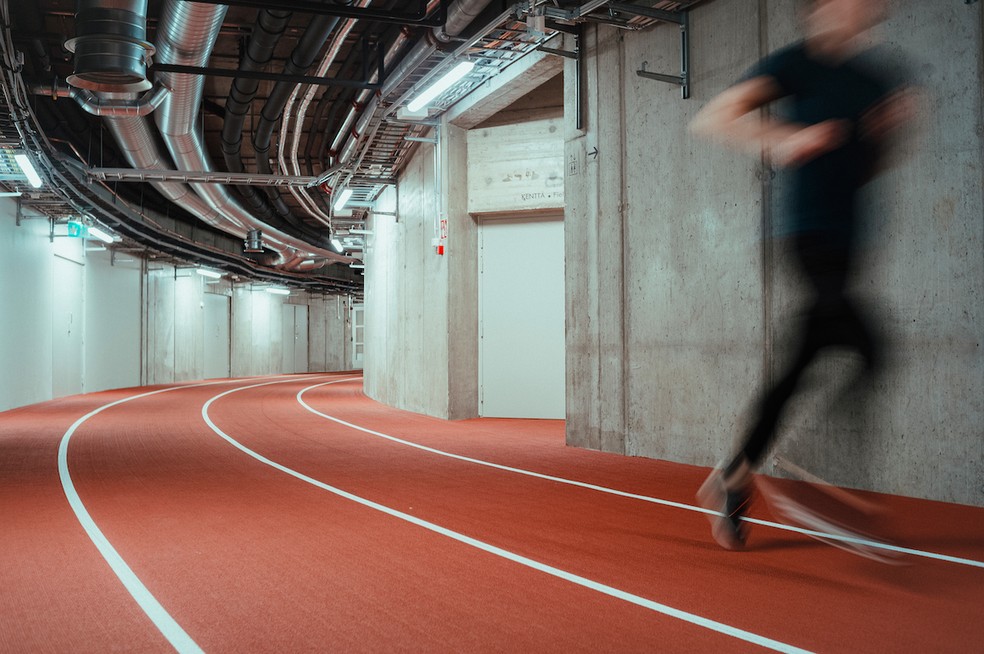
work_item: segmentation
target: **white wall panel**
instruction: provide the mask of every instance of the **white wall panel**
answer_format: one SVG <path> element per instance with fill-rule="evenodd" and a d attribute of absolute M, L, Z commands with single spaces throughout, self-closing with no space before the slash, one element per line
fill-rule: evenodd
<path fill-rule="evenodd" d="M 309 313 L 307 305 L 293 305 L 294 309 L 294 327 L 292 336 L 293 340 L 293 371 L 296 373 L 304 373 L 308 372 L 308 349 L 309 327 Z"/>
<path fill-rule="evenodd" d="M 231 373 L 233 377 L 249 376 L 253 374 L 252 339 L 251 329 L 253 294 L 248 287 L 235 287 L 232 292 L 231 303 Z"/>
<path fill-rule="evenodd" d="M 281 365 L 280 372 L 290 374 L 298 372 L 295 361 L 295 351 L 296 347 L 295 334 L 295 306 L 290 304 L 284 304 L 281 308 L 282 321 L 281 326 L 281 340 L 282 344 L 281 355 Z"/>

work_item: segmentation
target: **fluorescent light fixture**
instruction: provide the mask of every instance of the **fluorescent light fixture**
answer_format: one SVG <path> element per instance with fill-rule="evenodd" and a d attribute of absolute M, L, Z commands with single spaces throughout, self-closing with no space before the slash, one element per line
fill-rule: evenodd
<path fill-rule="evenodd" d="M 201 268 L 197 268 L 196 271 L 198 275 L 209 278 L 214 279 L 219 279 L 224 275 L 217 271 Z"/>
<path fill-rule="evenodd" d="M 23 194 L 22 193 L 18 191 L 15 191 L 11 192 L 0 192 L 0 197 L 19 197 Z"/>
<path fill-rule="evenodd" d="M 114 242 L 114 238 L 111 234 L 96 226 L 90 226 L 88 229 L 88 234 L 108 244 L 112 244 Z"/>
<path fill-rule="evenodd" d="M 338 238 L 332 238 L 331 243 L 332 247 L 339 253 L 343 252 L 344 248 L 341 242 Z"/>
<path fill-rule="evenodd" d="M 350 264 L 349 268 L 358 269 L 364 269 L 366 265 L 362 264 Z"/>
<path fill-rule="evenodd" d="M 353 193 L 353 189 L 347 188 L 342 190 L 333 206 L 334 210 L 338 211 L 342 209 L 351 197 Z"/>
<path fill-rule="evenodd" d="M 43 184 L 42 180 L 30 159 L 26 154 L 21 153 L 19 154 L 15 154 L 14 158 L 24 174 L 27 178 L 31 186 L 35 188 L 40 188 Z"/>
<path fill-rule="evenodd" d="M 365 235 L 369 236 L 373 235 L 373 231 L 364 229 L 350 229 L 348 233 L 355 235 Z"/>
<path fill-rule="evenodd" d="M 465 76 L 474 68 L 475 64 L 470 61 L 463 61 L 457 65 L 407 105 L 407 109 L 412 112 L 417 111 L 439 96 L 445 91 Z"/>
<path fill-rule="evenodd" d="M 269 293 L 277 295 L 283 295 L 285 296 L 290 295 L 290 291 L 288 288 L 280 287 L 267 287 L 266 290 Z"/>

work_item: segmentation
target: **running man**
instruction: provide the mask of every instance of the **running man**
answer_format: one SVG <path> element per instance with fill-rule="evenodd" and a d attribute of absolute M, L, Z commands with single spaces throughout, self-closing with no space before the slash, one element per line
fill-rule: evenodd
<path fill-rule="evenodd" d="M 876 334 L 848 291 L 860 227 L 859 191 L 883 166 L 889 140 L 914 114 L 913 94 L 888 76 L 863 43 L 870 41 L 870 31 L 886 16 L 887 0 L 800 0 L 805 38 L 764 58 L 738 83 L 710 101 L 690 125 L 694 133 L 762 157 L 788 171 L 791 185 L 784 237 L 813 297 L 803 325 L 798 349 L 789 368 L 762 395 L 736 455 L 720 470 L 715 470 L 697 494 L 702 504 L 721 514 L 712 521 L 714 538 L 726 549 L 739 549 L 745 544 L 747 527 L 742 519 L 751 496 L 752 477 L 774 439 L 778 420 L 806 368 L 825 347 L 848 347 L 861 355 L 869 372 L 881 359 Z M 785 98 L 788 118 L 762 117 L 760 108 Z"/>

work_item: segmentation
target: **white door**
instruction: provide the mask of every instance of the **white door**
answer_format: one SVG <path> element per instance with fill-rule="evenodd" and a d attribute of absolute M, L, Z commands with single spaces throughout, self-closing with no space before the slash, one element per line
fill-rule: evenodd
<path fill-rule="evenodd" d="M 52 302 L 52 397 L 58 398 L 83 392 L 83 360 L 84 345 L 83 338 L 84 316 L 84 266 L 77 262 L 60 256 L 55 256 L 53 269 Z"/>
<path fill-rule="evenodd" d="M 352 319 L 352 335 L 353 369 L 363 369 L 364 363 L 365 312 L 365 304 L 353 304 L 351 313 Z"/>
<path fill-rule="evenodd" d="M 309 371 L 308 348 L 308 306 L 304 305 L 294 305 L 294 368 L 293 372 L 298 373 L 305 373 Z"/>
<path fill-rule="evenodd" d="M 308 306 L 302 305 L 283 304 L 282 309 L 283 313 L 282 330 L 282 372 L 286 374 L 305 373 L 309 371 L 308 354 Z"/>
<path fill-rule="evenodd" d="M 205 329 L 204 350 L 204 378 L 208 379 L 217 378 L 226 378 L 231 376 L 230 344 L 230 298 L 224 295 L 204 293 L 204 325 Z"/>
<path fill-rule="evenodd" d="M 488 417 L 565 418 L 565 351 L 564 234 L 562 217 L 551 219 L 488 219 L 482 221 L 479 231 L 479 316 L 480 326 L 479 371 L 480 415 Z"/>

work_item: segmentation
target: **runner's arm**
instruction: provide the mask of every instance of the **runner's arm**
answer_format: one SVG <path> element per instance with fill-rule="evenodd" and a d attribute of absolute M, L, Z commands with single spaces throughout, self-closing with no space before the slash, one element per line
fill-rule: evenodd
<path fill-rule="evenodd" d="M 704 107 L 690 124 L 691 131 L 697 135 L 755 155 L 764 154 L 770 160 L 780 165 L 795 166 L 810 160 L 841 145 L 847 139 L 848 127 L 843 121 L 826 121 L 813 125 L 802 125 L 760 115 L 757 110 L 781 97 L 783 93 L 775 79 L 770 76 L 762 75 L 743 81 L 719 94 Z"/>

